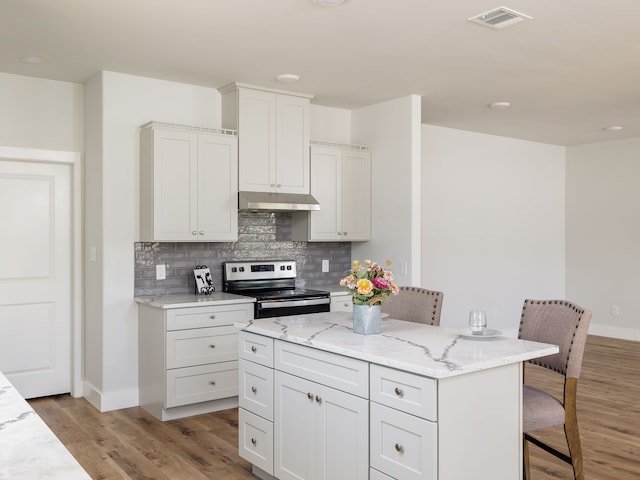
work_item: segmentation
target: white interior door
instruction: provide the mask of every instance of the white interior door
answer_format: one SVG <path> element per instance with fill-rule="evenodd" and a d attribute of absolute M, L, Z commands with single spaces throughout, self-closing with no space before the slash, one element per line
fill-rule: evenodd
<path fill-rule="evenodd" d="M 71 169 L 69 165 L 36 163 L 0 160 L 0 369 L 25 398 L 70 392 L 71 382 Z"/>

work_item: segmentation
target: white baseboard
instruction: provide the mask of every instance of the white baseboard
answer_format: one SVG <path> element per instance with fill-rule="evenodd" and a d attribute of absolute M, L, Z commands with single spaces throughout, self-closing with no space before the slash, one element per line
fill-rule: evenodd
<path fill-rule="evenodd" d="M 93 406 L 101 412 L 103 412 L 138 406 L 138 388 L 114 392 L 110 392 L 106 394 L 102 392 L 85 380 L 83 390 L 84 396 Z"/>
<path fill-rule="evenodd" d="M 640 341 L 640 329 L 636 328 L 617 327 L 608 325 L 603 325 L 595 323 L 591 323 L 589 329 L 589 334 L 594 335 L 629 340 L 636 341 Z"/>

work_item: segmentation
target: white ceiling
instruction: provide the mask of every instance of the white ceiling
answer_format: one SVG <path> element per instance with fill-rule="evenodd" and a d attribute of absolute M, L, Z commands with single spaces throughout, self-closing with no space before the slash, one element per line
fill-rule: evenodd
<path fill-rule="evenodd" d="M 0 72 L 82 83 L 101 69 L 214 87 L 236 81 L 315 94 L 314 103 L 350 109 L 412 94 L 422 95 L 422 123 L 563 145 L 585 143 L 640 135 L 640 0 L 351 0 L 337 7 L 319 7 L 310 0 L 0 0 Z M 497 31 L 468 22 L 467 18 L 502 5 L 530 16 L 534 19 Z M 277 73 L 297 73 L 302 80 L 291 87 L 276 83 Z M 21 56 L 43 56 L 45 63 L 34 65 L 18 61 Z M 494 101 L 509 101 L 512 108 L 500 111 L 487 108 Z M 605 126 L 624 125 L 622 132 L 604 132 Z"/>

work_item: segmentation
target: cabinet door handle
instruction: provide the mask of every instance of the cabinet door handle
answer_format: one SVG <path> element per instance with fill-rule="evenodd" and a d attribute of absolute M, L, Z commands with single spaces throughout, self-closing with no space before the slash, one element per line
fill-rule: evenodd
<path fill-rule="evenodd" d="M 398 387 L 395 387 L 394 391 L 397 396 L 399 397 L 403 397 L 404 393 L 402 389 Z"/>
<path fill-rule="evenodd" d="M 348 232 L 343 232 L 343 235 L 346 236 L 348 235 Z"/>
<path fill-rule="evenodd" d="M 316 395 L 315 398 L 315 400 L 319 405 L 322 401 L 321 397 L 320 397 Z"/>
<path fill-rule="evenodd" d="M 216 318 L 215 314 L 211 314 L 209 317 L 210 319 L 214 319 Z"/>
<path fill-rule="evenodd" d="M 197 233 L 195 230 L 191 232 L 193 234 L 191 235 L 195 235 L 193 236 L 197 235 Z"/>
<path fill-rule="evenodd" d="M 281 184 L 277 184 L 276 186 L 277 188 L 281 188 L 283 186 Z"/>
<path fill-rule="evenodd" d="M 208 383 L 213 386 L 216 384 L 216 381 L 214 380 L 212 380 Z"/>
<path fill-rule="evenodd" d="M 200 235 L 204 235 L 204 231 L 200 231 L 199 234 Z"/>
<path fill-rule="evenodd" d="M 217 346 L 215 344 L 211 344 L 210 343 L 209 348 L 213 349 Z"/>
<path fill-rule="evenodd" d="M 307 393 L 307 397 L 309 400 L 313 400 L 313 394 L 310 392 Z"/>
<path fill-rule="evenodd" d="M 257 351 L 257 350 L 256 346 L 252 346 L 251 348 L 251 352 L 256 353 Z"/>
<path fill-rule="evenodd" d="M 255 393 L 257 392 L 257 388 L 254 386 L 252 386 L 251 389 L 252 393 L 256 394 Z"/>
<path fill-rule="evenodd" d="M 342 234 L 342 232 L 337 232 L 337 233 L 340 237 Z"/>
<path fill-rule="evenodd" d="M 253 446 L 256 446 L 257 442 L 258 441 L 254 438 L 251 438 L 251 442 Z"/>
<path fill-rule="evenodd" d="M 401 444 L 397 443 L 395 445 L 395 450 L 400 453 L 402 453 L 404 452 L 404 448 Z"/>
<path fill-rule="evenodd" d="M 271 186 L 269 187 L 276 188 L 276 184 L 273 183 L 269 185 Z"/>

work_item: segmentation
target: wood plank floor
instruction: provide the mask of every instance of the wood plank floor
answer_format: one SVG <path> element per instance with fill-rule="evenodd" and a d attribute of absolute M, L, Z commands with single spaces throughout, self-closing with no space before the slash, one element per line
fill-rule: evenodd
<path fill-rule="evenodd" d="M 237 413 L 235 409 L 162 423 L 138 407 L 100 413 L 85 400 L 64 395 L 30 400 L 31 405 L 94 479 L 215 480 L 256 479 L 250 472 L 250 465 L 237 455 Z M 589 336 L 584 359 L 582 375 L 578 388 L 578 411 L 584 454 L 586 478 L 590 480 L 640 480 L 640 382 L 638 376 L 640 369 L 640 343 L 594 336 Z M 571 467 L 531 445 L 532 476 L 534 480 L 572 479 Z M 546 371 L 531 366 L 527 368 L 527 380 L 544 384 L 561 393 L 561 384 L 552 380 Z M 544 438 L 564 447 L 562 428 L 545 433 Z M 484 480 L 479 471 L 478 479 Z"/>

